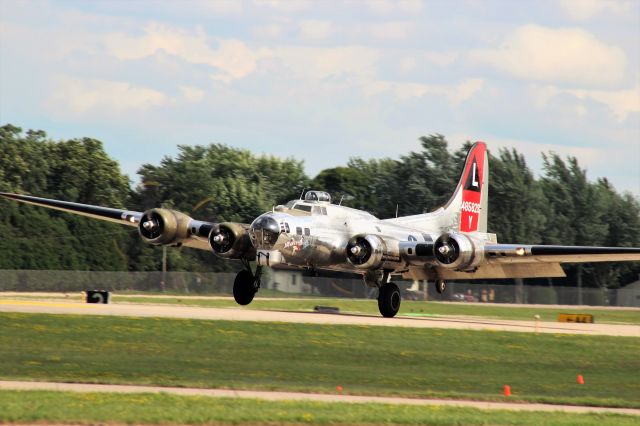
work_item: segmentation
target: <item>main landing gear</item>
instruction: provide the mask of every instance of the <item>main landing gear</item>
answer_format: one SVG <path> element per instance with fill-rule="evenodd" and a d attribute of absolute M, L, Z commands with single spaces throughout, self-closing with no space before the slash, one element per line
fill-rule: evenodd
<path fill-rule="evenodd" d="M 246 269 L 244 269 L 237 274 L 235 280 L 234 279 L 233 293 L 235 301 L 240 305 L 248 305 L 253 299 L 260 286 L 260 281 L 262 269 L 260 265 L 256 266 L 255 274 L 251 272 L 251 268 L 248 262 L 243 262 Z"/>
<path fill-rule="evenodd" d="M 389 281 L 390 277 L 390 271 L 368 271 L 363 277 L 366 284 L 371 287 L 378 287 L 378 305 L 380 313 L 385 317 L 390 318 L 395 316 L 399 310 L 401 302 L 401 295 L 398 286 L 394 283 Z"/>
<path fill-rule="evenodd" d="M 395 316 L 399 310 L 401 302 L 401 295 L 398 286 L 392 282 L 382 283 L 379 289 L 378 302 L 379 312 L 385 317 L 391 318 Z"/>
<path fill-rule="evenodd" d="M 446 282 L 443 280 L 436 280 L 435 283 L 435 288 L 438 294 L 443 294 L 446 289 Z"/>

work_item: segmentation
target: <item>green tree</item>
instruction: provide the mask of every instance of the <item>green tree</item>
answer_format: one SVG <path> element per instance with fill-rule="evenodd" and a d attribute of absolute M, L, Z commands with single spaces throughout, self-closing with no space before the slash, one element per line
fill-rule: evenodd
<path fill-rule="evenodd" d="M 24 134 L 20 128 L 8 124 L 0 128 L 0 190 L 24 193 L 76 202 L 122 207 L 128 193 L 128 178 L 120 173 L 118 164 L 108 157 L 99 141 L 89 138 L 57 142 L 47 139 L 45 132 L 28 130 Z M 71 215 L 65 213 L 24 205 L 5 203 L 5 207 L 0 212 L 0 227 L 5 237 L 0 244 L 0 250 L 13 254 L 3 258 L 0 267 L 22 269 L 67 269 L 120 270 L 127 267 L 127 259 L 113 247 L 126 247 L 128 238 L 127 231 L 120 226 Z"/>

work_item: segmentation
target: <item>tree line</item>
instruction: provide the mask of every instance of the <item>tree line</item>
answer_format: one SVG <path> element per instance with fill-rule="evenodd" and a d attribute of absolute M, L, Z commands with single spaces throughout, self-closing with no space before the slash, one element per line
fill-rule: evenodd
<path fill-rule="evenodd" d="M 250 222 L 259 214 L 300 195 L 305 188 L 325 190 L 344 205 L 366 210 L 381 218 L 432 211 L 447 201 L 457 183 L 470 143 L 453 152 L 444 136 L 436 134 L 420 137 L 420 149 L 395 159 L 350 159 L 346 166 L 324 169 L 313 179 L 305 174 L 302 162 L 295 159 L 256 155 L 247 150 L 217 144 L 178 147 L 178 155 L 165 157 L 159 164 L 145 164 L 139 169 L 140 183 L 132 188 L 116 161 L 109 157 L 100 141 L 90 138 L 53 141 L 42 130 L 26 130 L 7 124 L 0 128 L 0 191 L 21 193 L 76 202 L 137 210 L 160 206 L 174 208 L 201 220 Z M 554 153 L 543 153 L 543 174 L 537 179 L 521 154 L 514 149 L 501 149 L 490 153 L 489 231 L 498 234 L 498 241 L 537 244 L 640 246 L 640 203 L 630 193 L 618 193 L 605 177 L 591 182 L 575 157 L 564 158 Z M 0 211 L 0 269 L 53 269 L 159 271 L 162 250 L 141 242 L 135 229 L 26 205 L 4 202 Z M 568 280 L 554 280 L 554 284 L 582 284 L 586 286 L 616 287 L 635 280 L 640 269 L 638 264 L 621 263 L 568 266 Z M 235 269 L 237 265 L 219 259 L 207 252 L 187 249 L 168 250 L 168 269 L 182 271 L 219 271 Z"/>

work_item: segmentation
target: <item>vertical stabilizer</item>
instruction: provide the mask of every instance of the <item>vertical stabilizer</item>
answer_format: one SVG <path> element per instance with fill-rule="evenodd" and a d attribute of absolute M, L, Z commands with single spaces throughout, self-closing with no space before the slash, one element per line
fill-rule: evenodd
<path fill-rule="evenodd" d="M 450 200 L 442 207 L 430 213 L 402 217 L 394 219 L 387 219 L 388 221 L 418 228 L 428 232 L 487 232 L 488 200 L 489 178 L 488 156 L 485 143 L 477 142 L 472 145 L 469 151 L 458 183 Z"/>
<path fill-rule="evenodd" d="M 463 172 L 455 193 L 451 200 L 454 201 L 450 206 L 445 207 L 445 212 L 455 214 L 457 210 L 460 212 L 459 230 L 463 232 L 487 232 L 488 196 L 488 157 L 486 151 L 486 145 L 481 142 L 477 142 L 472 147 L 468 153 Z M 459 198 L 460 200 L 460 205 L 459 207 L 454 203 Z M 460 191 L 462 197 L 456 197 Z"/>

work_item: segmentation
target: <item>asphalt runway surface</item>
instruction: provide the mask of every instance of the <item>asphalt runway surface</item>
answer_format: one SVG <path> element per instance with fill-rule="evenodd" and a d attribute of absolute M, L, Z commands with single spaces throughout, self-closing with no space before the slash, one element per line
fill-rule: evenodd
<path fill-rule="evenodd" d="M 159 304 L 135 304 L 131 303 L 91 304 L 73 301 L 19 300 L 0 295 L 0 312 L 11 312 L 57 314 L 177 318 L 190 319 L 270 322 L 380 326 L 420 328 L 436 328 L 525 332 L 598 335 L 640 337 L 640 325 L 606 324 L 586 324 L 547 322 L 540 321 L 538 325 L 533 321 L 505 320 L 463 317 L 418 317 L 400 316 L 393 318 L 386 318 L 376 315 L 363 314 L 304 312 L 268 310 L 257 310 L 245 308 L 216 308 Z"/>
<path fill-rule="evenodd" d="M 295 392 L 252 391 L 221 389 L 186 388 L 146 386 L 89 384 L 46 382 L 0 381 L 0 389 L 11 390 L 36 390 L 88 392 L 131 393 L 165 393 L 177 395 L 240 398 L 249 398 L 274 401 L 285 400 L 350 403 L 376 403 L 406 405 L 430 405 L 464 407 L 483 409 L 496 409 L 518 411 L 558 411 L 576 413 L 613 413 L 640 416 L 640 409 L 546 404 L 536 403 L 517 403 L 462 400 L 429 399 L 349 395 L 337 394 L 318 394 Z"/>

